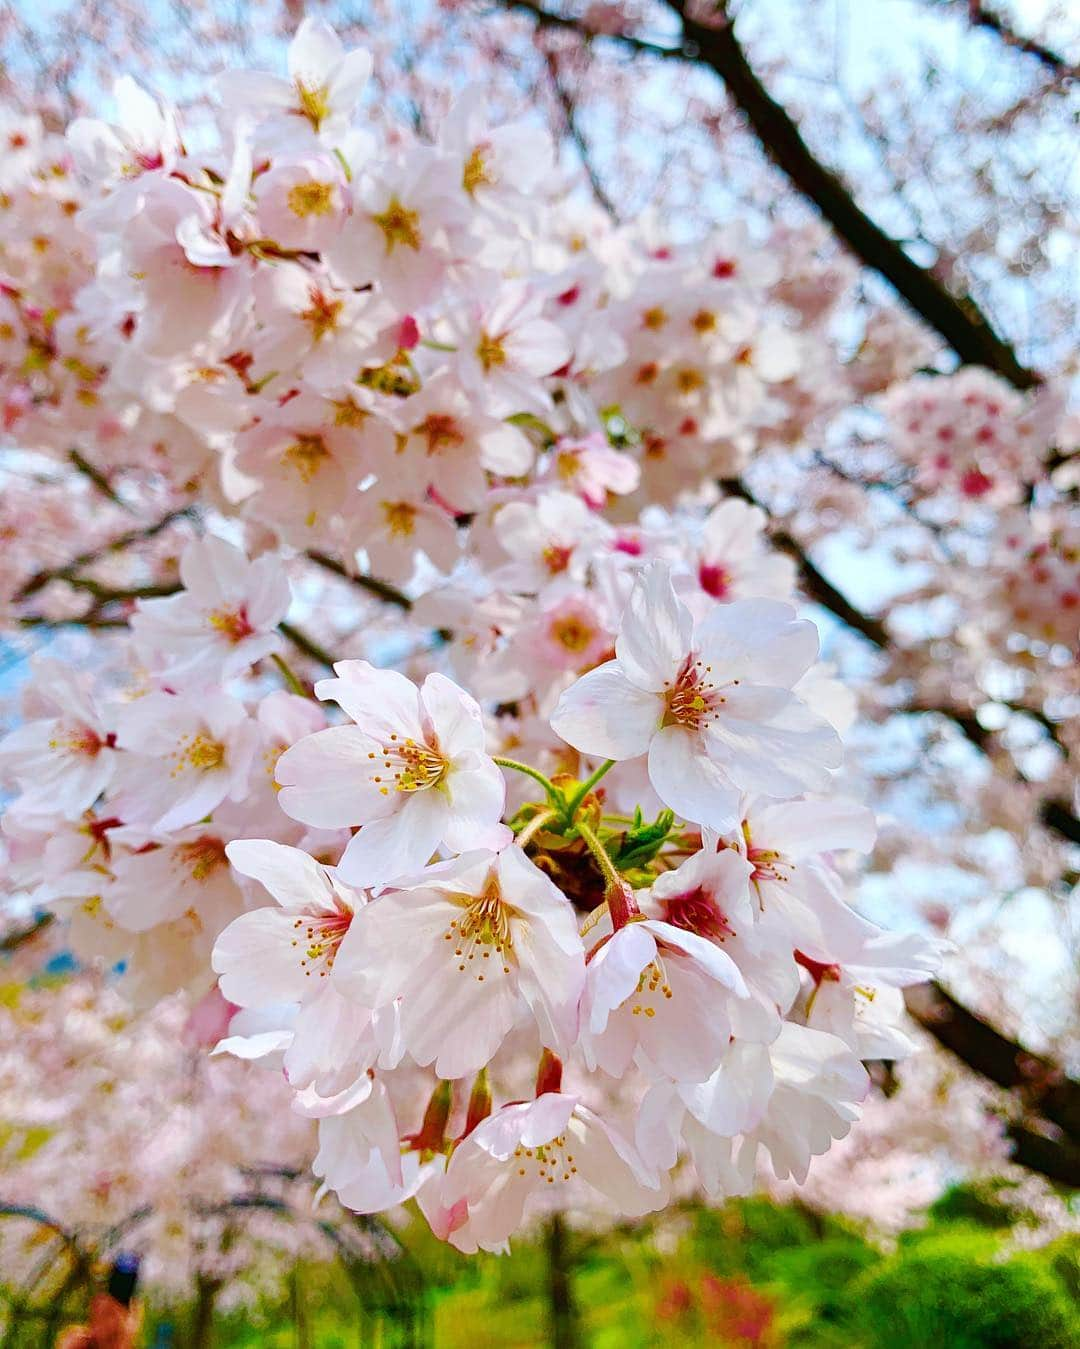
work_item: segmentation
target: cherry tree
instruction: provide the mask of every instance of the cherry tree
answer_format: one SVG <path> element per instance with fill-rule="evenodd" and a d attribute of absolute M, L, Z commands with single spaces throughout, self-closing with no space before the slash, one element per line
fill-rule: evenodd
<path fill-rule="evenodd" d="M 1079 582 L 1067 363 L 1036 372 L 998 333 L 954 272 L 922 266 L 861 208 L 766 89 L 723 5 L 559 12 L 509 4 L 442 78 L 399 77 L 397 35 L 354 48 L 319 18 L 302 20 L 277 74 L 234 64 L 189 111 L 122 76 L 106 119 L 13 112 L 6 123 L 0 393 L 6 430 L 4 615 L 22 650 L 35 643 L 19 724 L 0 743 L 0 770 L 15 795 L 2 820 L 12 884 L 24 907 L 59 917 L 80 960 L 124 963 L 123 989 L 140 1006 L 219 988 L 240 1010 L 218 1049 L 284 1071 L 296 1111 L 319 1120 L 315 1174 L 353 1211 L 378 1212 L 414 1195 L 435 1232 L 465 1250 L 500 1249 L 530 1213 L 582 1202 L 634 1216 L 661 1209 L 687 1169 L 711 1196 L 744 1192 L 760 1162 L 798 1182 L 857 1118 L 870 1081 L 863 1063 L 905 1056 L 904 999 L 941 1042 L 1018 1098 L 1009 1128 L 1019 1159 L 1060 1180 L 1075 1175 L 1076 1088 L 1053 1057 L 1030 1053 L 929 980 L 946 957 L 961 988 L 978 970 L 982 1012 L 1018 1021 L 984 986 L 1002 960 L 994 924 L 964 929 L 966 894 L 1061 885 L 1078 832 L 1069 794 Z M 597 158 L 582 126 L 603 110 L 581 90 L 607 81 L 623 132 L 638 118 L 625 93 L 643 65 L 692 104 L 719 77 L 777 168 L 816 205 L 850 253 L 800 211 L 762 212 L 776 180 L 757 174 L 747 201 L 699 202 L 678 219 L 615 209 L 636 136 L 617 135 Z M 888 607 L 863 609 L 827 573 L 837 546 L 865 556 Z M 894 889 L 922 901 L 922 932 L 890 931 L 856 911 Z M 456 91 L 452 74 L 485 75 L 492 57 L 524 80 Z M 687 126 L 726 144 L 709 111 L 695 106 Z M 560 165 L 560 141 L 582 159 L 588 192 Z M 476 22 L 455 5 L 424 32 Z M 541 85 L 552 126 L 523 109 Z M 401 93 L 409 123 L 371 89 Z M 962 938 L 962 959 L 926 927 Z M 856 259 L 896 291 L 865 282 Z"/>

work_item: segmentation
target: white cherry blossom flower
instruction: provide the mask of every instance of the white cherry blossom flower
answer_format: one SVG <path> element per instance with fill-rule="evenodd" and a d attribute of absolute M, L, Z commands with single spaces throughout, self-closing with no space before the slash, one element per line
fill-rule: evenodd
<path fill-rule="evenodd" d="M 43 712 L 0 738 L 0 780 L 14 784 L 19 793 L 16 809 L 20 815 L 58 815 L 73 821 L 90 808 L 112 781 L 117 756 L 112 748 L 116 740 L 107 730 L 86 681 L 59 663 L 36 657 L 33 663 L 35 711 Z"/>
<path fill-rule="evenodd" d="M 308 15 L 301 23 L 288 49 L 288 78 L 251 71 L 229 71 L 217 78 L 218 91 L 228 107 L 240 114 L 260 116 L 261 135 L 268 144 L 307 144 L 316 136 L 332 145 L 343 138 L 348 130 L 356 106 L 373 70 L 371 54 L 361 48 L 346 52 L 336 32 L 322 21 Z"/>
<path fill-rule="evenodd" d="M 367 897 L 343 886 L 332 873 L 302 851 L 265 839 L 230 842 L 227 856 L 237 871 L 260 882 L 279 906 L 257 908 L 236 918 L 217 938 L 211 960 L 225 998 L 242 1007 L 259 1007 L 271 1003 L 298 1003 L 299 1009 L 282 1066 L 291 1084 L 298 1088 L 313 1087 L 323 1097 L 344 1089 L 376 1062 L 381 1047 L 371 1013 L 344 996 L 335 968 L 341 953 L 358 940 L 354 933 L 356 917 Z"/>
<path fill-rule="evenodd" d="M 258 728 L 239 702 L 220 693 L 192 697 L 153 691 L 118 709 L 116 743 L 124 752 L 110 809 L 129 824 L 145 825 L 156 830 L 170 830 L 192 824 L 212 812 L 224 799 L 241 800 L 247 792 L 252 764 L 259 737 Z"/>
<path fill-rule="evenodd" d="M 381 1008 L 400 998 L 401 1042 L 421 1067 L 433 1063 L 440 1078 L 456 1078 L 478 1070 L 489 1062 L 512 1027 L 531 1011 L 543 1045 L 564 1054 L 569 1051 L 577 1035 L 578 1004 L 584 980 L 584 953 L 573 909 L 561 891 L 513 844 L 499 852 L 471 851 L 400 882 L 372 902 L 358 919 L 359 939 L 341 962 L 343 986 L 360 1002 Z"/>
<path fill-rule="evenodd" d="M 588 754 L 620 760 L 647 753 L 650 779 L 662 801 L 686 819 L 718 829 L 731 826 L 738 814 L 741 788 L 782 797 L 825 786 L 843 754 L 837 733 L 790 691 L 815 659 L 819 643 L 813 624 L 797 620 L 790 606 L 767 600 L 749 600 L 718 606 L 695 632 L 690 613 L 675 596 L 668 567 L 654 562 L 642 573 L 627 604 L 616 645 L 616 658 L 582 677 L 564 693 L 552 717 L 552 728 L 572 746 Z"/>
<path fill-rule="evenodd" d="M 377 669 L 365 661 L 342 661 L 335 665 L 336 678 L 318 682 L 316 696 L 337 701 L 355 725 L 332 727 L 304 739 L 283 754 L 277 765 L 280 805 L 292 818 L 327 829 L 360 824 L 339 865 L 340 875 L 351 885 L 381 884 L 422 867 L 441 845 L 457 850 L 501 842 L 509 833 L 500 823 L 506 782 L 485 749 L 481 712 L 474 700 L 441 674 L 430 674 L 420 689 L 395 671 Z"/>
<path fill-rule="evenodd" d="M 730 1041 L 731 1022 L 728 1010 L 729 1000 L 745 998 L 748 990 L 736 965 L 720 946 L 692 932 L 655 919 L 632 920 L 615 932 L 590 957 L 582 1006 L 582 1048 L 588 1068 L 599 1067 L 614 1077 L 623 1077 L 633 1061 L 648 1074 L 699 1082 L 711 1075 Z"/>
<path fill-rule="evenodd" d="M 667 1188 L 637 1155 L 632 1146 L 574 1096 L 548 1091 L 532 1101 L 504 1106 L 478 1125 L 455 1150 L 436 1198 L 424 1194 L 420 1202 L 435 1233 L 465 1253 L 500 1250 L 536 1204 L 549 1205 L 557 1198 L 562 1206 L 589 1195 L 605 1200 L 627 1218 L 658 1210 L 666 1202 Z"/>

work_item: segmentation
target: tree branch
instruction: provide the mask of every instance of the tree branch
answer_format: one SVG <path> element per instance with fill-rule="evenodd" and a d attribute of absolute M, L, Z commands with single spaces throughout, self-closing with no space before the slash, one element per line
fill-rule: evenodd
<path fill-rule="evenodd" d="M 539 26 L 575 32 L 586 43 L 605 37 L 635 52 L 707 66 L 720 78 L 736 106 L 742 111 L 766 154 L 802 195 L 812 202 L 852 252 L 869 268 L 879 273 L 964 362 L 989 367 L 1021 391 L 1039 385 L 1041 376 L 1021 363 L 1011 345 L 998 335 L 971 296 L 952 294 L 932 273 L 921 267 L 859 207 L 840 177 L 815 158 L 788 112 L 771 97 L 749 63 L 729 19 L 715 27 L 702 25 L 687 17 L 685 0 L 667 0 L 668 7 L 681 17 L 684 41 L 668 48 L 622 33 L 604 34 L 588 27 L 582 20 L 563 17 L 529 0 L 500 0 L 505 8 L 530 14 Z M 718 0 L 717 13 L 723 17 L 727 5 Z"/>
<path fill-rule="evenodd" d="M 37 593 L 53 580 L 68 580 L 81 569 L 98 561 L 111 554 L 121 551 L 141 541 L 152 539 L 179 519 L 193 517 L 193 510 L 191 506 L 171 510 L 151 525 L 127 531 L 106 544 L 78 555 L 59 568 L 38 570 L 12 597 L 17 601 L 28 599 Z"/>
<path fill-rule="evenodd" d="M 308 550 L 306 554 L 309 560 L 337 576 L 406 611 L 412 609 L 412 601 L 402 590 L 388 582 L 373 576 L 348 570 L 339 560 L 318 550 Z"/>
<path fill-rule="evenodd" d="M 978 0 L 960 0 L 965 6 L 970 24 L 974 27 L 985 29 L 994 33 L 1008 46 L 1036 59 L 1057 78 L 1076 78 L 1080 72 L 1080 67 L 1070 62 L 1053 49 L 1034 38 L 1025 37 L 1017 33 L 1006 20 Z"/>
<path fill-rule="evenodd" d="M 905 1001 L 909 1012 L 938 1042 L 975 1071 L 1006 1090 L 1015 1090 L 1028 1111 L 1056 1125 L 1072 1142 L 1080 1142 L 1080 1082 L 1068 1077 L 1060 1065 L 1045 1056 L 1036 1054 L 1004 1035 L 981 1017 L 971 1012 L 937 982 L 930 982 L 905 989 Z"/>
<path fill-rule="evenodd" d="M 964 362 L 992 369 L 1021 391 L 1039 384 L 1039 376 L 1021 364 L 1012 347 L 997 334 L 970 295 L 953 296 L 937 279 L 919 265 L 858 206 L 839 176 L 816 159 L 787 111 L 771 97 L 749 63 L 730 21 L 709 28 L 686 17 L 686 0 L 666 0 L 670 7 L 682 17 L 684 37 L 696 44 L 700 61 L 714 70 L 749 123 L 766 154 L 800 192 L 809 199 L 863 263 L 883 276 L 922 318 L 943 337 Z M 718 14 L 726 15 L 726 3 L 717 4 Z"/>

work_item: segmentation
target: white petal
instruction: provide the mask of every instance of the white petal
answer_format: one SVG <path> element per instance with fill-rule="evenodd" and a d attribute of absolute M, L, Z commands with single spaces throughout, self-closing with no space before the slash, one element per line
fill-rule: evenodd
<path fill-rule="evenodd" d="M 673 682 L 680 666 L 691 649 L 692 618 L 689 611 L 678 599 L 672 586 L 670 569 L 663 563 L 652 563 L 639 574 L 624 611 L 616 644 L 616 652 L 622 671 L 631 682 L 642 689 L 657 693 L 663 690 L 667 681 Z"/>
<path fill-rule="evenodd" d="M 658 733 L 650 744 L 648 765 L 650 781 L 661 800 L 685 820 L 722 831 L 732 828 L 739 820 L 741 796 L 722 766 L 709 758 L 696 734 L 681 727 L 669 726 Z"/>
<path fill-rule="evenodd" d="M 562 739 L 581 752 L 615 760 L 633 758 L 645 753 L 662 717 L 664 700 L 656 694 L 643 691 L 626 678 L 617 661 L 610 661 L 584 675 L 562 694 L 550 721 L 551 726 Z"/>

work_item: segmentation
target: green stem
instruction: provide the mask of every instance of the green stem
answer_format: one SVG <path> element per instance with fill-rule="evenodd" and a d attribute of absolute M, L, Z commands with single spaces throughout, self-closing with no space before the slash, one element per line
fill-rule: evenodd
<path fill-rule="evenodd" d="M 518 846 L 524 848 L 534 835 L 549 822 L 556 817 L 557 812 L 553 809 L 543 809 L 538 812 L 521 830 L 516 839 Z"/>
<path fill-rule="evenodd" d="M 560 814 L 565 815 L 566 807 L 566 800 L 561 791 L 543 773 L 529 765 L 506 757 L 494 756 L 494 762 L 502 767 L 522 773 L 536 781 L 543 789 L 554 809 Z"/>
<path fill-rule="evenodd" d="M 287 662 L 277 653 L 271 653 L 271 659 L 282 675 L 288 688 L 296 695 L 307 698 L 311 696 L 302 684 Z"/>
<path fill-rule="evenodd" d="M 623 882 L 612 860 L 599 838 L 588 824 L 580 820 L 575 822 L 575 829 L 591 852 L 608 886 L 612 887 L 620 893 L 622 892 Z"/>
<path fill-rule="evenodd" d="M 610 770 L 615 764 L 616 760 L 608 759 L 587 778 L 567 801 L 567 822 L 572 823 L 578 809 L 585 798 L 596 785 Z"/>

